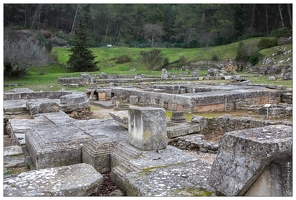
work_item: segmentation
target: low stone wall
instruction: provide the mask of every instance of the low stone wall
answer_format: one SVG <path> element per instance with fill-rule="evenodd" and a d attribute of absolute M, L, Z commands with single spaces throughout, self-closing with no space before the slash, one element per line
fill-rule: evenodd
<path fill-rule="evenodd" d="M 199 91 L 198 86 L 194 88 L 179 86 L 167 86 L 159 87 L 156 89 L 143 90 L 136 88 L 119 88 L 121 87 L 112 88 L 112 96 L 118 99 L 123 96 L 126 99 L 131 101 L 133 105 L 157 107 L 164 108 L 168 110 L 174 111 L 197 112 L 220 111 L 227 111 L 236 110 L 236 104 L 240 102 L 250 102 L 254 105 L 260 105 L 268 103 L 279 103 L 281 99 L 281 94 L 284 92 L 280 90 L 271 90 L 265 87 L 249 86 L 236 86 L 232 85 L 224 86 L 207 86 L 211 90 L 205 92 L 185 93 L 190 90 L 197 89 L 194 91 Z M 164 90 L 168 92 L 172 94 L 164 93 Z"/>
<path fill-rule="evenodd" d="M 35 92 L 26 88 L 20 88 L 10 91 L 3 93 L 4 103 L 4 111 L 18 112 L 22 111 L 27 110 L 32 114 L 51 112 L 57 112 L 59 109 L 67 113 L 75 111 L 89 110 L 90 106 L 89 101 L 86 97 L 86 94 L 82 92 L 70 91 L 46 92 L 48 91 L 40 92 Z"/>
<path fill-rule="evenodd" d="M 243 62 L 239 62 L 232 60 L 227 60 L 225 61 L 199 61 L 192 63 L 188 66 L 182 66 L 182 70 L 195 70 L 193 69 L 207 70 L 214 67 L 215 68 L 220 69 L 224 68 L 228 71 L 237 70 L 240 68 L 243 69 L 247 69 L 252 65 L 249 63 Z"/>

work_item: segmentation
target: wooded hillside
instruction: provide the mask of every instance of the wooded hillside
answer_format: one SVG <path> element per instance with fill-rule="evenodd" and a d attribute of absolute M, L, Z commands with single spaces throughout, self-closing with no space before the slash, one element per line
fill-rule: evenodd
<path fill-rule="evenodd" d="M 261 36 L 265 36 L 280 28 L 285 28 L 292 29 L 292 4 L 79 4 L 4 4 L 4 28 L 40 30 L 48 30 L 68 41 L 71 35 L 75 30 L 77 18 L 82 10 L 86 13 L 87 25 L 86 29 L 91 38 L 91 47 L 105 46 L 109 44 L 117 46 L 142 47 L 202 47 L 226 44 L 250 37 Z"/>

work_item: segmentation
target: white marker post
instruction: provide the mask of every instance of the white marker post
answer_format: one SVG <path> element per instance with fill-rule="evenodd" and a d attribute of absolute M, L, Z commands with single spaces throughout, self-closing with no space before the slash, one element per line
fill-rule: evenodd
<path fill-rule="evenodd" d="M 267 111 L 266 116 L 267 120 L 269 116 L 268 112 L 268 108 L 272 105 L 270 104 L 265 104 L 264 107 L 266 107 Z"/>

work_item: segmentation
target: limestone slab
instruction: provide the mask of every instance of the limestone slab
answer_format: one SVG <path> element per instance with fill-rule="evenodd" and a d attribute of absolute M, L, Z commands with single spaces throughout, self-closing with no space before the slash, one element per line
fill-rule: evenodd
<path fill-rule="evenodd" d="M 207 182 L 211 167 L 210 164 L 200 160 L 196 160 L 196 161 L 160 167 L 152 168 L 147 168 L 142 171 L 138 172 L 132 172 L 126 175 L 127 180 L 126 187 L 127 191 L 127 195 L 132 196 L 147 196 L 154 197 L 159 196 L 163 197 L 184 196 L 215 196 L 215 190 Z"/>
<path fill-rule="evenodd" d="M 53 168 L 48 168 L 39 170 L 35 170 L 28 172 L 24 172 L 15 177 L 5 178 L 4 181 L 4 197 L 15 197 L 22 196 L 20 197 L 37 196 L 87 196 L 92 194 L 98 191 L 101 186 L 103 179 L 102 175 L 95 170 L 92 166 L 84 163 L 79 164 L 59 167 Z"/>
<path fill-rule="evenodd" d="M 26 107 L 32 115 L 40 113 L 57 112 L 60 110 L 59 105 L 55 102 L 49 99 L 32 99 L 26 102 Z"/>
<path fill-rule="evenodd" d="M 89 141 L 91 137 L 78 128 L 73 125 L 46 125 L 41 127 L 37 127 L 27 132 L 25 137 L 28 150 L 32 158 L 37 169 L 67 165 L 76 164 L 81 162 L 81 145 Z"/>

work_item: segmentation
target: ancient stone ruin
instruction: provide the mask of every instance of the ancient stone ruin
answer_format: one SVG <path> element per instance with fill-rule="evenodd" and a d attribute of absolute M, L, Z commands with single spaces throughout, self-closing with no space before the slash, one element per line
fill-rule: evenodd
<path fill-rule="evenodd" d="M 4 196 L 88 196 L 96 194 L 103 185 L 103 173 L 110 173 L 111 180 L 128 196 L 292 196 L 292 123 L 286 121 L 260 120 L 249 117 L 238 118 L 227 115 L 215 118 L 204 118 L 197 113 L 213 111 L 230 111 L 243 110 L 254 106 L 253 111 L 261 111 L 264 104 L 279 105 L 286 105 L 284 109 L 291 107 L 291 92 L 282 87 L 277 87 L 266 85 L 218 85 L 192 84 L 164 84 L 147 87 L 97 87 L 88 90 L 84 93 L 72 91 L 46 92 L 35 92 L 29 89 L 17 89 L 4 93 L 4 133 L 12 145 L 4 146 Z M 82 120 L 72 118 L 68 115 L 74 111 L 80 112 L 90 109 L 90 104 L 100 103 L 96 105 L 113 104 L 114 109 L 110 114 L 110 118 Z M 192 112 L 196 114 L 189 120 L 185 117 L 184 113 Z M 23 169 L 29 166 L 23 173 L 15 173 L 15 169 Z M 172 111 L 172 118 L 166 118 L 166 111 Z M 221 136 L 213 140 L 206 139 L 215 134 Z M 203 159 L 200 155 L 209 156 L 212 160 Z"/>

